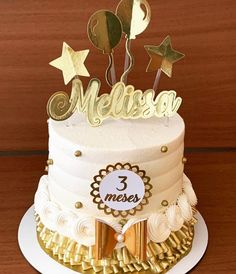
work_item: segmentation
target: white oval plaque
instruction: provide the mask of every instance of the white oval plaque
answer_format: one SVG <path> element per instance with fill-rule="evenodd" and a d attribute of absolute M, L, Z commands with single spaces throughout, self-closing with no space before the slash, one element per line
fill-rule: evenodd
<path fill-rule="evenodd" d="M 145 187 L 142 178 L 134 172 L 129 170 L 115 170 L 104 177 L 100 184 L 99 190 L 100 196 L 104 203 L 110 208 L 120 211 L 125 210 L 129 210 L 135 207 L 140 204 L 144 196 L 145 192 Z"/>

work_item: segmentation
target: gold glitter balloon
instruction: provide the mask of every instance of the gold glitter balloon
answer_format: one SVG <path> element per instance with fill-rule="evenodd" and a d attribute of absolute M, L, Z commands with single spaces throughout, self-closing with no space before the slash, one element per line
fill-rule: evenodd
<path fill-rule="evenodd" d="M 107 82 L 111 87 L 113 84 L 109 76 L 110 72 L 113 70 L 112 74 L 115 75 L 114 62 L 113 49 L 117 46 L 121 39 L 122 33 L 122 27 L 121 23 L 119 19 L 113 12 L 105 10 L 100 10 L 93 14 L 90 18 L 88 24 L 88 36 L 93 45 L 97 48 L 103 51 L 104 54 L 108 54 L 109 58 L 109 64 L 106 70 L 105 77 Z"/>
<path fill-rule="evenodd" d="M 122 82 L 126 83 L 127 77 L 129 73 L 132 69 L 134 65 L 134 57 L 131 51 L 131 39 L 135 39 L 137 35 L 143 32 L 147 27 L 151 19 L 151 8 L 146 0 L 122 0 L 118 5 L 116 12 L 117 15 L 120 19 L 123 27 L 123 31 L 126 35 L 126 46 L 125 44 L 126 52 L 126 57 L 124 73 L 122 74 L 121 79 Z"/>
<path fill-rule="evenodd" d="M 110 54 L 115 47 L 117 46 L 121 39 L 122 32 L 122 28 L 121 23 L 119 19 L 113 12 L 105 10 L 100 10 L 95 13 L 90 17 L 88 25 L 88 36 L 93 45 L 97 48 L 103 51 L 104 54 Z"/>
<path fill-rule="evenodd" d="M 151 9 L 147 1 L 145 0 L 122 0 L 118 5 L 116 12 L 117 15 L 120 19 L 122 23 L 123 29 L 123 31 L 126 35 L 128 39 L 135 39 L 138 34 L 140 34 L 146 29 L 150 22 L 151 18 Z"/>

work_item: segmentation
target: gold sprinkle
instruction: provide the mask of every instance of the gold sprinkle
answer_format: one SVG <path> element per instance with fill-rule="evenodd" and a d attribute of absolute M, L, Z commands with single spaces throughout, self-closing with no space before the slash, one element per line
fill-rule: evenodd
<path fill-rule="evenodd" d="M 48 166 L 45 166 L 45 172 L 48 172 L 49 169 Z"/>
<path fill-rule="evenodd" d="M 48 159 L 47 161 L 47 165 L 53 165 L 53 159 Z"/>
<path fill-rule="evenodd" d="M 182 158 L 182 163 L 185 164 L 187 163 L 187 158 L 185 157 Z"/>
<path fill-rule="evenodd" d="M 79 209 L 83 207 L 83 204 L 80 202 L 76 202 L 75 204 L 75 208 Z"/>
<path fill-rule="evenodd" d="M 169 205 L 167 204 L 169 204 L 167 200 L 163 200 L 161 204 L 161 205 L 165 207 Z"/>
<path fill-rule="evenodd" d="M 166 153 L 168 151 L 168 147 L 166 146 L 162 146 L 161 148 L 161 152 L 164 153 Z"/>
<path fill-rule="evenodd" d="M 78 150 L 79 151 L 77 151 L 73 154 L 77 157 L 80 157 L 82 154 L 82 152 Z"/>

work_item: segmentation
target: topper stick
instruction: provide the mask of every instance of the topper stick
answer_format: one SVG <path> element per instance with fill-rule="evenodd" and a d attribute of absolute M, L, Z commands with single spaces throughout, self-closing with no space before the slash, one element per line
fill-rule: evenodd
<path fill-rule="evenodd" d="M 128 74 L 132 69 L 134 65 L 134 57 L 132 53 L 130 48 L 131 46 L 131 41 L 132 40 L 128 39 L 126 41 L 126 54 L 128 55 L 129 61 L 129 65 L 127 69 L 126 69 L 122 75 L 120 80 L 125 83 L 126 83 L 127 79 L 127 76 Z"/>
<path fill-rule="evenodd" d="M 111 75 L 111 80 L 113 86 L 117 81 L 116 80 L 116 73 L 115 66 L 114 57 L 113 60 L 112 65 L 110 73 Z"/>
<path fill-rule="evenodd" d="M 115 70 L 114 57 L 112 53 L 110 54 L 109 55 L 109 64 L 106 70 L 105 77 L 106 80 L 108 84 L 112 87 L 116 82 L 116 74 Z"/>
<path fill-rule="evenodd" d="M 156 91 L 157 91 L 157 89 L 159 85 L 161 74 L 162 73 L 161 69 L 158 69 L 154 82 L 153 86 L 153 90 Z"/>
<path fill-rule="evenodd" d="M 129 65 L 129 57 L 127 53 L 127 52 L 126 50 L 125 55 L 124 69 L 124 71 L 126 71 Z M 124 79 L 124 83 L 126 84 L 127 83 L 127 79 L 128 78 Z"/>
<path fill-rule="evenodd" d="M 113 55 L 111 54 L 109 54 L 109 64 L 106 70 L 105 77 L 107 83 L 112 87 L 112 81 L 111 81 L 109 76 L 111 76 L 111 69 L 113 65 Z"/>

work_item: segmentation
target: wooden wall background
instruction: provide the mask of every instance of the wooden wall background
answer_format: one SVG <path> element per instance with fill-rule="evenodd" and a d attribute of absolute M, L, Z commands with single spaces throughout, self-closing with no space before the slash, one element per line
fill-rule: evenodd
<path fill-rule="evenodd" d="M 194 148 L 230 148 L 235 147 L 236 127 L 235 103 L 236 39 L 236 18 L 235 14 L 236 6 L 236 1 L 232 0 L 181 0 L 149 0 L 152 10 L 152 20 L 148 29 L 135 40 L 132 45 L 136 58 L 136 67 L 129 77 L 129 82 L 139 88 L 145 89 L 152 86 L 155 74 L 144 72 L 148 62 L 148 57 L 142 46 L 146 44 L 159 44 L 169 33 L 172 38 L 173 47 L 186 54 L 186 58 L 174 65 L 174 73 L 171 79 L 163 75 L 160 85 L 160 89 L 175 89 L 184 100 L 180 113 L 185 118 L 187 129 L 186 146 Z M 16 1 L 2 0 L 0 4 L 0 152 L 32 151 L 47 150 L 47 117 L 45 109 L 48 98 L 54 92 L 60 90 L 70 91 L 70 85 L 64 86 L 61 72 L 49 66 L 48 62 L 60 56 L 63 40 L 76 50 L 90 48 L 91 52 L 86 63 L 91 75 L 103 79 L 104 69 L 107 63 L 107 57 L 103 55 L 90 44 L 86 32 L 86 24 L 91 14 L 99 9 L 109 9 L 114 10 L 119 1 L 109 0 L 102 0 L 98 1 L 90 0 L 83 1 L 79 0 L 49 0 L 45 1 L 27 0 Z M 116 67 L 119 75 L 123 66 L 124 53 L 122 45 L 116 52 Z M 103 80 L 103 92 L 107 89 Z M 83 83 L 88 83 L 85 77 Z"/>

